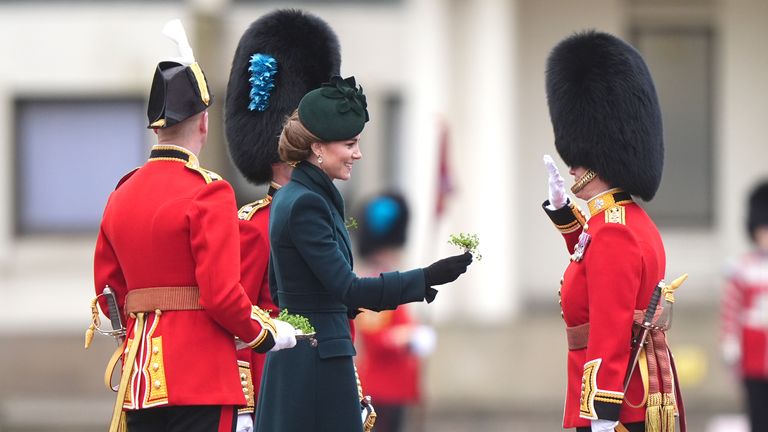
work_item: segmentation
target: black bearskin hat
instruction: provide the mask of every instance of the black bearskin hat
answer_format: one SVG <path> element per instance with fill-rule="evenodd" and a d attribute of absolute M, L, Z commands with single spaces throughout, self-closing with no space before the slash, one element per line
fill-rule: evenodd
<path fill-rule="evenodd" d="M 286 9 L 271 12 L 252 23 L 240 39 L 233 61 L 227 88 L 225 107 L 225 132 L 231 157 L 240 172 L 252 183 L 261 184 L 270 181 L 272 177 L 271 165 L 280 161 L 277 151 L 278 140 L 285 120 L 298 106 L 302 97 L 311 90 L 319 87 L 333 76 L 339 74 L 341 59 L 339 43 L 336 35 L 324 20 L 300 10 Z"/>
<path fill-rule="evenodd" d="M 754 241 L 754 233 L 757 228 L 761 226 L 768 226 L 768 182 L 762 182 L 754 188 L 749 197 L 749 203 L 747 227 L 750 236 Z"/>
<path fill-rule="evenodd" d="M 409 211 L 405 200 L 399 193 L 384 193 L 369 199 L 363 204 L 359 213 L 359 225 L 357 242 L 360 255 L 365 257 L 383 248 L 392 247 L 400 247 L 405 244 L 407 227 L 409 219 Z"/>
<path fill-rule="evenodd" d="M 648 201 L 655 195 L 661 180 L 664 156 L 661 113 L 653 81 L 643 58 L 632 46 L 610 34 L 592 31 L 573 34 L 559 43 L 549 55 L 546 72 L 546 91 L 557 151 L 568 166 L 578 166 L 593 170 L 612 187 L 621 187 L 627 192 Z"/>

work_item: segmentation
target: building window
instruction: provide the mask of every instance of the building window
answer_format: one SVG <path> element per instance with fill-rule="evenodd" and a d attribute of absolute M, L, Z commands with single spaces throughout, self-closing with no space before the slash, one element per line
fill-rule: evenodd
<path fill-rule="evenodd" d="M 643 205 L 661 227 L 693 226 L 709 228 L 713 224 L 714 183 L 715 169 L 713 161 L 713 81 L 714 47 L 712 30 L 706 26 L 686 28 L 648 27 L 636 27 L 632 33 L 634 44 L 644 57 L 652 73 L 662 110 L 665 148 L 665 159 L 662 183 L 654 201 Z"/>
<path fill-rule="evenodd" d="M 62 100 L 22 99 L 16 101 L 15 146 L 15 207 L 16 233 L 20 235 L 47 233 L 86 233 L 96 231 L 108 196 L 120 178 L 127 172 L 143 163 L 147 156 L 149 137 L 145 124 L 144 101 L 138 98 L 113 100 L 72 99 Z"/>
<path fill-rule="evenodd" d="M 293 4 L 297 3 L 300 5 L 304 3 L 312 6 L 316 6 L 319 4 L 341 4 L 368 5 L 389 4 L 398 5 L 404 2 L 402 0 L 304 0 L 288 2 L 284 0 L 233 0 L 234 3 L 243 4 L 271 4 L 279 6 L 286 4 Z"/>

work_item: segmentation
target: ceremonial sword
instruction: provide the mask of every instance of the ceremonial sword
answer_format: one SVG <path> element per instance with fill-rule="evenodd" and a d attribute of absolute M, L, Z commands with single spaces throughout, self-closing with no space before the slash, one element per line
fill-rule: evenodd
<path fill-rule="evenodd" d="M 630 359 L 626 373 L 623 388 L 624 394 L 627 391 L 631 377 L 639 359 L 640 354 L 646 338 L 653 325 L 653 319 L 657 309 L 663 290 L 666 285 L 662 279 L 654 289 L 642 323 L 640 324 L 641 330 L 638 336 L 633 341 L 630 355 Z"/>
<path fill-rule="evenodd" d="M 126 330 L 123 326 L 120 315 L 116 297 L 114 292 L 107 285 L 101 293 L 106 297 L 112 329 L 112 332 L 103 332 L 112 336 L 116 339 L 118 346 L 122 346 L 126 334 Z"/>

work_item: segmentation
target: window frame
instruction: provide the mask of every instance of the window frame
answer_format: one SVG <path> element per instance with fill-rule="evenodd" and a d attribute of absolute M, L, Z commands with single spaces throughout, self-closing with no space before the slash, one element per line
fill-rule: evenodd
<path fill-rule="evenodd" d="M 98 225 L 92 228 L 78 227 L 63 229 L 56 228 L 46 229 L 25 229 L 23 220 L 24 188 L 24 182 L 22 142 L 22 115 L 25 104 L 67 104 L 132 103 L 146 108 L 146 97 L 133 93 L 125 94 L 89 95 L 54 95 L 16 94 L 11 99 L 12 108 L 11 115 L 11 131 L 9 135 L 11 139 L 10 156 L 12 161 L 10 177 L 12 182 L 11 201 L 11 209 L 12 235 L 15 239 L 56 236 L 71 237 L 90 237 L 98 230 Z M 151 143 L 147 140 L 144 144 L 146 151 L 150 148 Z"/>

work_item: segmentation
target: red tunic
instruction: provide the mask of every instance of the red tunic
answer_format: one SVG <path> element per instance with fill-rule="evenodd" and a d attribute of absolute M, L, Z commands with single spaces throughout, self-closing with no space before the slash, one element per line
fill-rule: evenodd
<path fill-rule="evenodd" d="M 268 229 L 271 199 L 275 186 L 270 186 L 270 194 L 264 198 L 243 206 L 238 213 L 240 237 L 242 277 L 241 282 L 251 302 L 266 311 L 271 311 L 271 316 L 276 317 L 279 310 L 272 300 L 269 286 L 268 267 L 270 250 Z M 249 349 L 240 349 L 238 353 L 238 359 L 247 362 L 250 366 L 253 390 L 248 402 L 248 408 L 239 410 L 242 412 L 253 412 L 257 403 L 262 374 L 266 355 Z"/>
<path fill-rule="evenodd" d="M 743 256 L 731 270 L 723 299 L 723 328 L 724 336 L 735 338 L 740 341 L 741 355 L 740 372 L 745 378 L 760 379 L 768 379 L 768 254 L 756 252 Z"/>
<path fill-rule="evenodd" d="M 407 305 L 402 305 L 393 311 L 371 312 L 367 311 L 358 316 L 358 330 L 362 348 L 359 356 L 358 371 L 365 394 L 371 396 L 374 404 L 404 405 L 419 402 L 419 358 L 410 350 L 408 345 L 397 340 L 399 330 L 412 331 L 414 322 L 407 310 Z"/>
<path fill-rule="evenodd" d="M 253 348 L 266 350 L 273 346 L 273 325 L 254 310 L 240 283 L 240 262 L 236 221 L 232 216 L 236 210 L 233 190 L 230 185 L 211 172 L 201 169 L 194 154 L 175 146 L 154 146 L 148 163 L 124 178 L 110 197 L 104 212 L 95 252 L 94 277 L 97 295 L 108 285 L 115 291 L 121 312 L 128 291 L 149 287 L 198 286 L 200 295 L 199 303 L 205 310 L 182 310 L 148 314 L 143 334 L 136 334 L 137 319 L 122 316 L 127 329 L 127 347 L 136 340 L 141 344 L 134 364 L 123 373 L 132 373 L 124 404 L 125 409 L 141 409 L 156 406 L 192 405 L 245 405 L 243 389 L 238 378 L 234 335 L 252 344 Z M 101 305 L 103 311 L 109 312 L 102 296 Z"/>
<path fill-rule="evenodd" d="M 613 189 L 589 201 L 591 217 L 582 231 L 591 238 L 580 261 L 573 258 L 564 273 L 561 289 L 561 301 L 563 317 L 568 327 L 590 323 L 588 343 L 585 349 L 571 350 L 568 354 L 568 380 L 563 427 L 570 428 L 590 426 L 590 419 L 619 420 L 623 423 L 643 422 L 645 418 L 645 407 L 631 408 L 627 401 L 637 406 L 643 399 L 644 392 L 640 374 L 636 367 L 626 394 L 622 388 L 629 359 L 634 311 L 646 308 L 656 285 L 664 277 L 666 260 L 663 244 L 657 228 L 642 208 L 633 202 L 630 196 L 621 190 Z M 558 212 L 547 211 L 559 228 L 567 225 L 562 214 L 570 212 L 572 220 L 577 220 L 574 210 L 566 206 Z M 568 232 L 563 232 L 570 251 L 574 251 L 576 237 L 573 233 L 582 233 L 581 223 L 577 222 Z"/>

